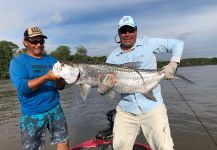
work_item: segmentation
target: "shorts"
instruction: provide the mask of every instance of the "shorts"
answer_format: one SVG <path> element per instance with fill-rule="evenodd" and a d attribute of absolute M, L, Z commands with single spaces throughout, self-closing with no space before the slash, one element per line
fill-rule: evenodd
<path fill-rule="evenodd" d="M 46 130 L 47 128 L 50 134 L 51 134 L 50 143 L 53 144 L 64 143 L 68 141 L 69 137 L 67 125 L 65 116 L 61 107 L 60 104 L 58 105 L 52 109 L 44 113 L 33 115 L 22 115 L 21 118 L 20 124 L 22 139 L 23 150 L 37 150 L 41 148 L 45 143 L 45 140 Z"/>

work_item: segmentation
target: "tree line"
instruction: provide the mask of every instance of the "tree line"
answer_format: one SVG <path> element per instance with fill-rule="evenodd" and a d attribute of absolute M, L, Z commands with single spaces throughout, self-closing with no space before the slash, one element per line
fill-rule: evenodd
<path fill-rule="evenodd" d="M 179 65 L 180 67 L 189 66 L 194 66 L 209 65 L 216 65 L 217 63 L 217 58 L 215 57 L 211 58 L 193 58 L 183 59 L 181 60 Z M 158 61 L 158 68 L 160 68 L 168 64 L 168 61 Z"/>
<path fill-rule="evenodd" d="M 65 61 L 84 62 L 105 62 L 107 57 L 106 56 L 102 56 L 98 57 L 96 56 L 92 57 L 87 55 L 87 49 L 83 46 L 82 45 L 75 47 L 76 51 L 77 52 L 73 55 L 71 55 L 70 47 L 68 46 L 62 46 L 62 45 L 58 47 L 55 50 L 48 54 L 47 51 L 44 51 L 44 55 L 45 54 L 52 56 L 56 58 L 60 61 Z M 0 41 L 0 78 L 8 78 L 9 76 L 9 66 L 11 59 L 24 53 L 28 51 L 27 50 L 26 48 L 21 48 L 20 50 L 19 46 L 11 42 L 7 41 Z"/>
<path fill-rule="evenodd" d="M 70 47 L 61 45 L 62 46 L 57 47 L 55 50 L 48 54 L 45 50 L 44 53 L 51 56 L 52 56 L 56 58 L 60 61 L 65 61 L 84 62 L 105 62 L 107 57 L 105 56 L 99 56 L 101 57 L 93 56 L 88 56 L 87 54 L 88 50 L 83 46 L 82 45 L 75 47 L 76 53 L 73 55 L 71 55 Z M 18 45 L 14 44 L 13 42 L 5 41 L 0 41 L 0 78 L 8 78 L 9 76 L 9 66 L 11 59 L 21 54 L 26 52 L 27 50 L 26 48 L 22 48 L 20 49 Z M 196 58 L 182 59 L 180 65 L 181 66 L 187 66 L 206 65 L 217 64 L 217 58 L 213 57 L 215 58 Z M 158 68 L 162 67 L 168 63 L 168 61 L 158 61 Z"/>

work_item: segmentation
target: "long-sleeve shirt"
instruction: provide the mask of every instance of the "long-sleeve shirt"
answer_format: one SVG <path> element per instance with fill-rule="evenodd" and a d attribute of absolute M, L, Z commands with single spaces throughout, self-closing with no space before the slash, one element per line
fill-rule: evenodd
<path fill-rule="evenodd" d="M 57 61 L 55 58 L 48 56 L 44 55 L 43 57 L 39 59 L 32 57 L 25 53 L 13 59 L 12 60 L 10 64 L 10 78 L 13 84 L 17 90 L 22 112 L 22 114 L 26 115 L 27 114 L 36 114 L 48 111 L 49 110 L 58 105 L 59 103 L 60 96 L 56 87 L 54 81 L 49 81 L 45 83 L 35 90 L 31 90 L 28 86 L 28 80 L 34 79 L 40 77 L 44 75 L 50 70 L 51 70 L 53 66 Z"/>
<path fill-rule="evenodd" d="M 140 66 L 140 69 L 157 69 L 157 65 L 156 54 L 162 52 L 168 52 L 172 53 L 171 60 L 171 61 L 180 62 L 181 57 L 182 55 L 184 43 L 182 41 L 174 39 L 170 39 L 154 38 L 145 37 L 142 39 L 137 39 L 136 42 L 132 48 L 131 51 L 126 52 L 121 49 L 120 46 L 115 49 L 108 57 L 106 62 L 112 64 L 122 64 L 132 62 L 142 62 Z M 152 93 L 153 95 L 156 99 L 156 101 L 151 100 L 146 97 L 140 93 L 122 94 L 121 95 L 121 99 L 118 105 L 123 111 L 128 112 L 133 114 L 137 114 L 143 112 L 147 112 L 154 108 L 163 103 L 163 99 L 161 93 L 161 88 L 159 84 L 157 84 L 159 85 L 152 89 Z"/>

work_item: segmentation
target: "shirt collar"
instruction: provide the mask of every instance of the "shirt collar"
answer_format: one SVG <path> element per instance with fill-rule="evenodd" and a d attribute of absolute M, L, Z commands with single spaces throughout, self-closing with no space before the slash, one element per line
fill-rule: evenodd
<path fill-rule="evenodd" d="M 136 47 L 142 46 L 140 42 L 139 42 L 137 38 L 136 42 L 131 49 L 132 52 L 133 51 L 137 48 Z M 127 53 L 127 52 L 123 51 L 120 46 L 120 44 L 117 50 L 117 55 L 116 56 L 126 53 Z M 128 53 L 129 51 L 130 52 L 129 50 Z"/>

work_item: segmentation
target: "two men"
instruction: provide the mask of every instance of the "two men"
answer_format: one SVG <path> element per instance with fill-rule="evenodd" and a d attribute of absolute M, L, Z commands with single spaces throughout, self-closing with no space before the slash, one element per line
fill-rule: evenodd
<path fill-rule="evenodd" d="M 45 141 L 45 135 L 47 127 L 51 135 L 51 144 L 57 144 L 57 150 L 69 150 L 68 141 L 69 137 L 66 120 L 63 111 L 59 102 L 60 98 L 58 91 L 63 89 L 65 85 L 65 81 L 58 76 L 54 74 L 52 70 L 53 65 L 58 61 L 54 58 L 43 54 L 44 48 L 45 39 L 48 39 L 43 33 L 40 28 L 36 27 L 30 27 L 24 32 L 24 36 L 23 45 L 27 48 L 27 52 L 13 59 L 10 64 L 10 77 L 12 82 L 16 88 L 18 92 L 18 96 L 22 112 L 22 115 L 20 119 L 20 124 L 22 139 L 23 150 L 36 150 L 40 148 L 44 145 Z"/>
<path fill-rule="evenodd" d="M 167 111 L 162 98 L 160 84 L 152 90 L 153 95 L 156 99 L 156 101 L 152 101 L 140 93 L 121 94 L 121 98 L 116 110 L 117 111 L 114 122 L 113 135 L 113 146 L 114 150 L 133 150 L 133 145 L 141 129 L 146 139 L 153 150 L 173 150 L 173 141 L 171 137 L 169 124 L 168 122 Z M 170 61 L 168 65 L 164 67 L 162 73 L 165 73 L 165 79 L 171 79 L 176 70 L 178 64 L 182 55 L 183 49 L 183 42 L 175 39 L 169 39 L 155 38 L 145 37 L 141 39 L 137 39 L 137 27 L 134 20 L 131 16 L 125 16 L 119 21 L 118 28 L 118 33 L 120 40 L 120 44 L 108 57 L 106 62 L 112 64 L 122 64 L 130 62 L 142 62 L 140 69 L 157 69 L 156 54 L 162 52 L 171 52 L 172 56 Z M 110 88 L 117 82 L 115 77 L 111 74 L 106 76 L 98 90 L 100 93 L 104 93 Z"/>
<path fill-rule="evenodd" d="M 47 125 L 52 136 L 52 140 L 51 143 L 57 144 L 60 149 L 68 149 L 68 135 L 66 121 L 59 102 L 60 97 L 57 90 L 63 89 L 65 84 L 64 81 L 54 74 L 51 70 L 56 61 L 55 59 L 43 54 L 45 36 L 38 27 L 33 27 L 26 30 L 24 34 L 24 45 L 28 50 L 26 53 L 12 60 L 10 67 L 10 76 L 13 83 L 17 89 L 22 111 L 21 124 L 21 128 L 23 143 L 23 149 L 36 149 L 42 146 L 44 142 L 45 132 Z M 116 150 L 133 150 L 133 145 L 140 130 L 142 131 L 152 149 L 153 150 L 173 150 L 173 142 L 171 137 L 166 108 L 161 94 L 160 84 L 152 90 L 152 92 L 157 101 L 152 101 L 140 93 L 121 94 L 121 99 L 116 109 L 117 113 L 115 119 L 113 133 L 113 148 Z M 116 64 L 121 64 L 138 61 L 141 62 L 141 69 L 157 69 L 156 54 L 162 52 L 172 52 L 171 62 L 162 69 L 166 79 L 171 79 L 174 74 L 183 52 L 183 42 L 175 39 L 168 39 L 144 37 L 143 39 L 137 39 L 137 27 L 134 20 L 131 16 L 125 16 L 119 21 L 118 28 L 118 33 L 120 40 L 120 46 L 117 48 L 108 56 L 107 63 Z M 103 93 L 115 84 L 116 80 L 112 74 L 107 76 L 99 88 L 99 92 Z"/>

